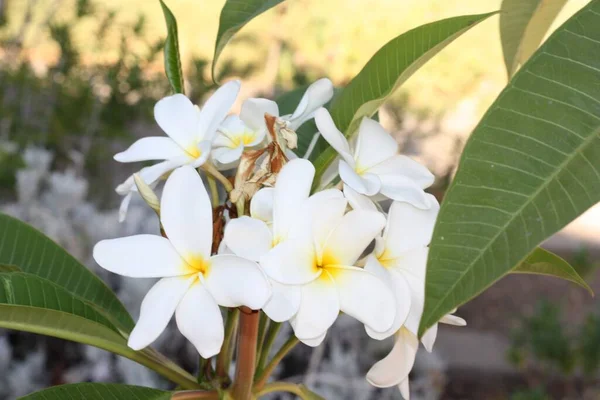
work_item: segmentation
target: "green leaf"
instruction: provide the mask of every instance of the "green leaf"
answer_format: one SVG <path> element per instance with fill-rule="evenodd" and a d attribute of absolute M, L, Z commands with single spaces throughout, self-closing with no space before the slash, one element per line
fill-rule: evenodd
<path fill-rule="evenodd" d="M 0 265 L 0 273 L 5 272 L 20 272 L 21 270 L 17 267 L 13 265 Z"/>
<path fill-rule="evenodd" d="M 509 77 L 515 73 L 519 66 L 524 64 L 539 46 L 551 25 L 565 4 L 568 0 L 503 0 L 501 7 L 500 22 L 500 33 L 504 59 Z"/>
<path fill-rule="evenodd" d="M 528 255 L 526 259 L 516 266 L 510 273 L 516 273 L 535 274 L 551 276 L 561 278 L 567 280 L 576 284 L 587 290 L 593 296 L 593 291 L 585 281 L 569 263 L 557 255 L 542 248 L 538 247 L 533 252 Z"/>
<path fill-rule="evenodd" d="M 404 33 L 393 39 L 381 48 L 367 63 L 360 72 L 342 91 L 332 103 L 330 111 L 337 128 L 347 136 L 351 137 L 363 117 L 371 117 L 396 89 L 418 70 L 424 64 L 455 39 L 471 28 L 496 13 L 461 16 L 442 20 L 420 26 Z M 315 180 L 317 183 L 327 168 L 336 158 L 337 153 L 320 137 L 310 158 L 317 171 Z"/>
<path fill-rule="evenodd" d="M 176 19 L 170 10 L 162 0 L 160 2 L 167 26 L 167 36 L 164 47 L 164 62 L 165 72 L 170 83 L 172 89 L 174 93 L 184 93 L 184 85 L 182 69 L 179 51 L 178 32 Z"/>
<path fill-rule="evenodd" d="M 40 232 L 23 222 L 6 215 L 0 214 L 0 265 L 13 265 L 25 272 L 33 274 L 51 281 L 84 300 L 96 306 L 117 321 L 125 332 L 129 332 L 134 326 L 133 320 L 117 297 L 100 279 L 57 244 Z"/>
<path fill-rule="evenodd" d="M 50 281 L 31 274 L 20 272 L 6 272 L 0 274 L 0 304 L 34 307 L 61 311 L 81 317 L 103 325 L 113 330 L 118 333 L 118 329 L 100 312 L 99 312 L 92 306 L 72 294 L 62 287 Z"/>
<path fill-rule="evenodd" d="M 215 47 L 211 71 L 214 80 L 216 81 L 216 77 L 215 73 L 216 65 L 220 55 L 227 44 L 235 34 L 254 18 L 284 1 L 285 0 L 227 0 L 221 11 L 218 31 L 216 39 Z"/>
<path fill-rule="evenodd" d="M 600 0 L 594 0 L 560 27 L 517 73 L 485 115 L 466 144 L 456 176 L 446 195 L 439 214 L 430 249 L 426 282 L 426 300 L 420 328 L 421 334 L 449 311 L 477 295 L 524 260 L 539 244 L 600 200 L 600 84 Z"/>
<path fill-rule="evenodd" d="M 172 395 L 170 392 L 143 387 L 118 384 L 92 383 L 78 383 L 58 386 L 36 392 L 26 396 L 20 397 L 19 400 L 119 400 L 170 400 Z"/>

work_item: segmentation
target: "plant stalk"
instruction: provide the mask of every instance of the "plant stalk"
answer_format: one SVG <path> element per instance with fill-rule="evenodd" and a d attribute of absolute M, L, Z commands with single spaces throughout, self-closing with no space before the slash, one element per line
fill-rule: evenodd
<path fill-rule="evenodd" d="M 299 385 L 291 383 L 285 382 L 275 382 L 265 386 L 261 391 L 255 392 L 256 396 L 259 397 L 270 393 L 279 392 L 286 392 L 294 394 L 303 400 L 317 400 L 323 398 L 307 389 L 304 385 Z"/>
<path fill-rule="evenodd" d="M 264 387 L 270 376 L 276 367 L 283 358 L 299 343 L 299 339 L 295 336 L 291 336 L 273 358 L 256 379 L 255 389 L 259 391 Z"/>
<path fill-rule="evenodd" d="M 232 389 L 233 399 L 238 400 L 251 400 L 254 376 L 256 364 L 256 355 L 258 331 L 259 320 L 260 312 L 246 309 L 240 313 L 240 328 L 238 346 L 238 353 L 235 378 Z"/>
<path fill-rule="evenodd" d="M 214 391 L 206 391 L 195 390 L 191 391 L 185 391 L 177 392 L 172 395 L 171 400 L 219 400 L 219 396 L 218 392 Z"/>
<path fill-rule="evenodd" d="M 281 326 L 281 323 L 271 321 L 265 341 L 259 356 L 260 356 L 257 369 L 257 373 L 261 373 L 264 368 L 273 345 Z"/>
<path fill-rule="evenodd" d="M 237 309 L 230 309 L 228 312 L 225 328 L 225 333 L 223 345 L 217 359 L 216 370 L 217 377 L 227 377 L 229 372 L 229 368 L 231 361 L 231 356 L 232 352 L 230 351 L 240 311 Z"/>

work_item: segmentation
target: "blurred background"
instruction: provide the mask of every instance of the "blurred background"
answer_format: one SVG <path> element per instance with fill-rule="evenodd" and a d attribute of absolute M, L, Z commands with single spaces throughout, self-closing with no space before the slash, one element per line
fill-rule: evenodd
<path fill-rule="evenodd" d="M 160 4 L 153 0 L 0 0 L 0 209 L 38 227 L 89 266 L 115 289 L 135 319 L 142 298 L 153 282 L 121 278 L 99 269 L 91 257 L 91 247 L 100 239 L 158 230 L 154 213 L 139 201 L 134 201 L 124 224 L 117 223 L 119 199 L 113 188 L 141 165 L 118 165 L 111 156 L 131 144 L 137 137 L 162 134 L 153 121 L 153 103 L 171 92 L 163 72 L 162 47 L 166 32 Z M 504 399 L 519 400 L 600 399 L 600 314 L 596 302 L 582 288 L 551 278 L 514 275 L 505 278 L 457 312 L 469 322 L 466 328 L 441 328 L 433 354 L 421 350 L 411 379 L 413 399 Z M 410 28 L 446 17 L 499 10 L 500 0 L 380 0 L 374 3 L 358 0 L 290 0 L 248 24 L 226 49 L 217 68 L 220 79 L 240 77 L 245 81 L 236 108 L 246 97 L 274 97 L 324 76 L 342 87 L 384 43 Z M 507 82 L 499 38 L 497 17 L 493 17 L 462 36 L 415 74 L 379 113 L 383 125 L 395 134 L 404 152 L 427 164 L 438 178 L 432 190 L 441 200 L 468 135 Z M 169 384 L 145 368 L 102 351 L 50 338 L 0 330 L 0 399 L 10 399 L 50 385 L 80 381 L 121 382 L 169 389 Z M 401 399 L 396 389 L 380 390 L 370 387 L 363 378 L 368 368 L 391 348 L 391 341 L 369 342 L 360 325 L 341 317 L 323 345 L 314 350 L 299 345 L 278 371 L 279 378 L 304 383 L 329 399 Z M 222 1 L 168 0 L 168 5 L 177 17 L 187 94 L 198 103 L 214 89 L 209 71 Z M 547 242 L 546 246 L 571 261 L 596 291 L 600 291 L 600 210 L 597 206 Z M 155 344 L 192 371 L 198 357 L 173 326 Z M 553 26 L 557 26 L 588 1 L 570 0 Z"/>

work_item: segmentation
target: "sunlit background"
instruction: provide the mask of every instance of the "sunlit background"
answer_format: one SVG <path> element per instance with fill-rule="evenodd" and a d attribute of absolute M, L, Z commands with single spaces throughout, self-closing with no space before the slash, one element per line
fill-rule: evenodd
<path fill-rule="evenodd" d="M 140 202 L 134 203 L 127 221 L 119 226 L 117 219 L 118 197 L 113 189 L 138 166 L 119 165 L 111 156 L 131 144 L 136 137 L 161 134 L 151 118 L 154 102 L 171 92 L 163 72 L 162 43 L 167 33 L 160 5 L 153 0 L 0 0 L 0 209 L 33 224 L 59 242 L 113 286 L 135 318 L 143 295 L 152 282 L 133 282 L 101 271 L 93 262 L 90 251 L 96 240 L 128 234 L 157 231 L 154 214 Z M 457 312 L 469 322 L 466 328 L 442 328 L 433 354 L 420 353 L 413 375 L 414 399 L 600 399 L 600 316 L 592 298 L 575 285 L 544 277 L 509 276 Z M 338 86 L 346 84 L 381 46 L 396 36 L 419 25 L 452 16 L 499 10 L 500 0 L 289 0 L 247 25 L 226 48 L 216 69 L 219 79 L 243 78 L 243 90 L 236 107 L 247 97 L 272 97 L 327 76 Z M 501 51 L 497 16 L 474 28 L 449 46 L 406 82 L 379 114 L 381 122 L 396 135 L 405 152 L 427 164 L 438 177 L 432 191 L 441 198 L 451 178 L 463 145 L 474 126 L 508 81 Z M 81 381 L 121 382 L 167 388 L 168 384 L 143 368 L 98 350 L 51 339 L 0 330 L 0 399 L 10 399 L 53 384 Z M 372 362 L 385 354 L 391 343 L 368 343 L 361 327 L 343 318 L 324 344 L 315 351 L 300 346 L 279 371 L 279 378 L 305 382 L 330 399 L 400 399 L 396 389 L 383 391 L 370 388 L 363 377 Z M 209 72 L 222 1 L 168 0 L 168 5 L 178 19 L 180 46 L 188 95 L 198 103 L 215 88 Z M 590 211 L 547 244 L 583 272 L 593 288 L 600 290 L 596 269 L 600 261 L 600 210 Z M 193 370 L 196 356 L 175 329 L 168 330 L 156 345 Z M 584 0 L 570 0 L 553 25 L 557 26 L 588 2 Z"/>

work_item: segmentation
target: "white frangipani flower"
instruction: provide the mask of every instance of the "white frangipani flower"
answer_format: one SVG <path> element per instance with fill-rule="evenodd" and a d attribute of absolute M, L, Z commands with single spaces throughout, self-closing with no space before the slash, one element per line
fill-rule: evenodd
<path fill-rule="evenodd" d="M 341 158 L 338 169 L 339 174 L 343 182 L 360 194 L 371 196 L 379 194 L 394 200 L 408 202 L 419 208 L 429 208 L 427 197 L 423 189 L 431 185 L 435 179 L 432 173 L 424 166 L 406 156 L 398 154 L 399 145 L 393 137 L 377 122 L 368 118 L 363 118 L 359 127 L 355 149 L 353 156 L 349 143 L 341 132 L 337 129 L 329 112 L 325 108 L 321 108 L 315 112 L 315 121 L 320 133 L 339 154 Z"/>
<path fill-rule="evenodd" d="M 398 385 L 404 398 L 409 399 L 409 385 L 408 376 L 413 366 L 418 346 L 418 329 L 424 305 L 425 279 L 428 249 L 439 208 L 439 204 L 433 195 L 427 194 L 430 208 L 423 210 L 403 202 L 393 202 L 389 211 L 386 227 L 382 237 L 376 239 L 375 253 L 367 258 L 365 269 L 375 274 L 388 283 L 396 295 L 397 305 L 396 321 L 389 331 L 382 334 L 371 332 L 372 336 L 380 338 L 395 332 L 395 342 L 392 351 L 383 359 L 374 365 L 367 375 L 367 380 L 376 387 L 387 387 Z M 422 339 L 425 349 L 431 351 L 437 330 L 437 324 L 426 332 Z M 466 325 L 464 319 L 451 315 L 446 315 L 440 322 L 456 325 Z"/>
<path fill-rule="evenodd" d="M 385 218 L 380 212 L 357 210 L 346 213 L 347 202 L 339 190 L 333 189 L 317 193 L 306 200 L 314 177 L 314 167 L 306 160 L 298 159 L 290 162 L 282 169 L 275 188 L 273 206 L 273 223 L 272 248 L 259 261 L 271 279 L 285 286 L 300 288 L 300 301 L 290 321 L 297 337 L 307 344 L 314 346 L 321 342 L 341 311 L 360 320 L 376 332 L 386 332 L 392 324 L 395 314 L 395 302 L 393 294 L 386 284 L 374 275 L 354 265 L 364 250 L 385 225 Z M 243 240 L 227 242 L 237 255 L 242 253 Z M 257 228 L 249 231 L 257 237 Z M 268 230 L 264 224 L 265 238 Z"/>
<path fill-rule="evenodd" d="M 129 338 L 128 345 L 136 351 L 149 345 L 162 333 L 174 313 L 179 329 L 184 336 L 193 343 L 203 358 L 209 358 L 219 352 L 224 338 L 223 322 L 219 306 L 228 307 L 246 306 L 252 309 L 260 309 L 270 297 L 271 293 L 269 282 L 257 263 L 234 255 L 211 255 L 213 228 L 211 204 L 201 178 L 191 166 L 183 166 L 174 171 L 166 182 L 161 201 L 161 222 L 167 238 L 153 235 L 140 235 L 101 241 L 95 246 L 93 255 L 98 264 L 111 272 L 130 277 L 161 278 L 151 289 L 142 302 L 139 320 Z"/>
<path fill-rule="evenodd" d="M 260 190 L 253 196 L 250 207 L 251 217 L 243 217 L 231 220 L 226 226 L 223 241 L 234 254 L 257 262 L 264 255 L 279 243 L 285 241 L 288 236 L 290 229 L 300 217 L 300 213 L 309 196 L 312 182 L 310 172 L 313 167 L 307 160 L 294 160 L 286 164 L 280 172 L 274 188 L 264 188 Z M 301 295 L 299 286 L 283 284 L 271 279 L 273 294 L 271 298 L 263 308 L 266 315 L 274 321 L 281 322 L 289 320 L 297 311 L 300 305 Z"/>
<path fill-rule="evenodd" d="M 208 159 L 217 129 L 227 115 L 236 98 L 240 88 L 240 82 L 236 80 L 228 82 L 222 86 L 209 98 L 201 109 L 197 108 L 184 94 L 177 94 L 163 98 L 155 105 L 154 114 L 156 121 L 168 137 L 148 137 L 140 139 L 134 143 L 126 150 L 113 156 L 116 161 L 125 163 L 154 160 L 164 160 L 154 165 L 140 170 L 140 176 L 146 184 L 151 185 L 166 173 L 182 165 L 190 165 L 195 168 L 200 166 Z M 121 195 L 126 196 L 121 206 L 120 220 L 124 219 L 125 214 L 132 192 L 138 191 L 131 176 L 125 182 L 117 187 L 116 191 Z"/>
<path fill-rule="evenodd" d="M 307 88 L 296 109 L 292 114 L 280 116 L 278 104 L 271 100 L 260 98 L 252 98 L 245 101 L 242 106 L 240 114 L 240 118 L 245 124 L 248 127 L 262 137 L 266 135 L 267 129 L 264 117 L 266 113 L 278 118 L 286 123 L 287 128 L 295 131 L 305 122 L 313 118 L 316 110 L 330 101 L 334 94 L 333 85 L 328 78 L 323 78 L 316 81 Z"/>

